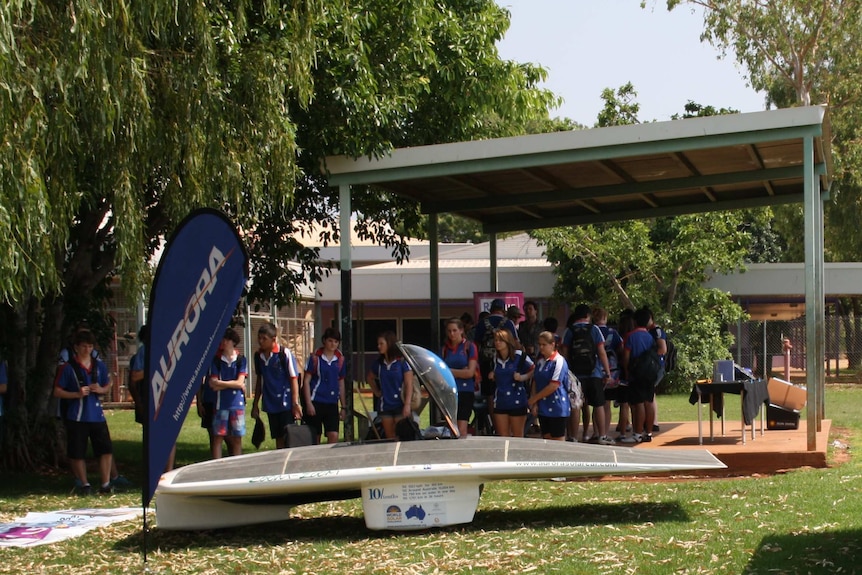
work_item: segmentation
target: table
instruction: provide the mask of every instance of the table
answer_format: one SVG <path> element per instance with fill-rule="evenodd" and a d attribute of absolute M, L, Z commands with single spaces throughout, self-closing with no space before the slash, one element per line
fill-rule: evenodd
<path fill-rule="evenodd" d="M 698 409 L 698 434 L 699 444 L 703 445 L 701 404 L 708 398 L 710 406 L 710 440 L 714 441 L 713 420 L 713 410 L 717 413 L 722 421 L 722 436 L 725 435 L 724 424 L 725 426 L 723 395 L 726 393 L 740 395 L 741 413 L 741 435 L 742 443 L 746 444 L 746 426 L 751 424 L 751 437 L 753 441 L 756 437 L 754 421 L 759 412 L 760 416 L 761 437 L 764 433 L 764 424 L 763 405 L 769 403 L 769 395 L 766 381 L 759 379 L 748 379 L 726 382 L 704 383 L 695 383 L 690 396 L 690 403 L 697 403 Z"/>

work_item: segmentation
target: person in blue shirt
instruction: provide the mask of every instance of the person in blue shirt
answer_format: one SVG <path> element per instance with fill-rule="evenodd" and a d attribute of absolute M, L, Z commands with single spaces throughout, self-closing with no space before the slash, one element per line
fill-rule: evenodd
<path fill-rule="evenodd" d="M 525 351 L 518 349 L 509 331 L 505 329 L 497 329 L 495 333 L 495 347 L 497 352 L 494 368 L 489 375 L 495 383 L 493 421 L 497 434 L 501 436 L 523 437 L 528 413 L 528 388 L 532 377 L 533 361 Z"/>
<path fill-rule="evenodd" d="M 328 443 L 337 443 L 340 423 L 347 415 L 344 379 L 346 375 L 346 364 L 344 356 L 338 349 L 341 339 L 340 331 L 331 327 L 325 330 L 322 339 L 323 346 L 310 355 L 305 370 L 304 381 L 301 392 L 304 400 L 304 420 L 311 428 L 315 443 L 319 443 L 321 434 L 325 432 Z"/>
<path fill-rule="evenodd" d="M 380 398 L 380 415 L 385 437 L 393 440 L 396 436 L 396 423 L 402 419 L 412 417 L 411 401 L 414 390 L 413 383 L 413 374 L 411 368 L 398 352 L 395 332 L 387 331 L 377 337 L 377 348 L 380 355 L 372 366 L 367 380 L 375 396 Z"/>
<path fill-rule="evenodd" d="M 128 388 L 133 400 L 135 409 L 135 419 L 137 423 L 143 424 L 149 414 L 144 404 L 144 394 L 149 394 L 149 390 L 145 379 L 146 343 L 149 339 L 149 325 L 143 324 L 138 333 L 139 345 L 137 350 L 130 360 L 129 367 L 129 373 Z M 172 470 L 175 464 L 176 443 L 174 443 L 165 466 L 165 472 Z"/>
<path fill-rule="evenodd" d="M 72 346 L 75 354 L 58 370 L 53 393 L 55 397 L 66 400 L 64 417 L 67 439 L 67 454 L 72 472 L 76 480 L 77 492 L 87 496 L 91 491 L 86 469 L 85 460 L 88 443 L 92 444 L 93 452 L 97 459 L 101 484 L 99 493 L 111 493 L 112 442 L 103 410 L 101 397 L 110 391 L 111 384 L 105 364 L 92 356 L 96 341 L 94 335 L 88 330 L 80 330 L 73 335 Z"/>
<path fill-rule="evenodd" d="M 277 329 L 274 324 L 266 322 L 258 330 L 259 351 L 254 355 L 256 379 L 251 417 L 256 420 L 259 416 L 259 405 L 262 397 L 263 403 L 263 411 L 267 413 L 271 438 L 276 441 L 276 448 L 280 449 L 286 446 L 285 428 L 302 416 L 298 378 L 299 372 L 294 354 L 287 347 L 281 346 L 277 340 Z"/>
<path fill-rule="evenodd" d="M 556 349 L 555 337 L 553 333 L 547 332 L 541 332 L 538 338 L 539 353 L 540 357 L 533 372 L 534 381 L 531 395 L 528 404 L 534 416 L 538 416 L 543 438 L 563 441 L 566 437 L 567 420 L 571 414 L 571 404 L 567 393 L 568 367 L 566 360 Z"/>
<path fill-rule="evenodd" d="M 233 456 L 242 454 L 242 438 L 245 434 L 245 380 L 248 374 L 247 359 L 238 352 L 236 347 L 240 342 L 239 334 L 233 328 L 227 328 L 222 340 L 221 353 L 212 363 L 209 374 L 209 387 L 216 392 L 212 426 L 212 434 L 216 439 L 212 446 L 212 459 L 222 458 L 222 443 L 218 438 L 224 438 L 228 448 L 228 454 Z"/>
<path fill-rule="evenodd" d="M 461 439 L 467 437 L 469 420 L 472 414 L 475 399 L 476 381 L 476 375 L 478 367 L 478 352 L 475 344 L 466 339 L 462 321 L 457 318 L 450 318 L 445 325 L 446 341 L 442 350 L 442 359 L 450 369 L 457 385 L 458 401 L 457 413 L 456 417 Z"/>
<path fill-rule="evenodd" d="M 655 420 L 655 393 L 654 382 L 639 381 L 627 372 L 634 359 L 656 346 L 655 340 L 648 330 L 650 315 L 648 310 L 641 308 L 634 312 L 636 328 L 626 336 L 624 343 L 623 358 L 622 364 L 628 384 L 628 395 L 631 408 L 634 434 L 623 437 L 620 441 L 624 443 L 631 443 L 650 442 L 652 438 L 652 433 L 644 433 L 645 430 L 651 430 Z"/>

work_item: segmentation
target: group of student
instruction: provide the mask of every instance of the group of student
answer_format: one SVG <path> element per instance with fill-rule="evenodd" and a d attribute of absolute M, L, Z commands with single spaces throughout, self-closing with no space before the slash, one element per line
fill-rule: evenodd
<path fill-rule="evenodd" d="M 303 381 L 300 386 L 300 373 L 295 355 L 278 340 L 278 331 L 274 324 L 266 322 L 258 330 L 258 348 L 253 357 L 256 378 L 252 403 L 251 417 L 257 421 L 261 410 L 266 413 L 271 437 L 278 448 L 287 447 L 287 427 L 301 420 L 310 427 L 313 441 L 318 444 L 323 433 L 330 443 L 338 440 L 340 422 L 344 420 L 346 413 L 344 378 L 346 361 L 338 348 L 342 337 L 336 328 L 328 328 L 323 333 L 322 346 L 309 355 L 303 374 Z M 222 443 L 227 445 L 229 456 L 242 454 L 242 438 L 245 434 L 245 381 L 248 376 L 248 360 L 236 350 L 240 340 L 239 334 L 232 328 L 228 328 L 197 399 L 197 407 L 201 420 L 201 427 L 208 431 L 212 459 L 222 458 Z"/>
<path fill-rule="evenodd" d="M 501 298 L 491 301 L 489 314 L 480 318 L 473 329 L 464 323 L 472 319 L 467 315 L 446 321 L 442 358 L 451 370 L 458 386 L 458 425 L 461 436 L 466 437 L 478 394 L 483 396 L 491 413 L 495 434 L 506 436 L 525 436 L 530 423 L 537 422 L 543 438 L 605 444 L 650 442 L 656 426 L 655 382 L 640 380 L 627 368 L 653 347 L 661 359 L 666 353 L 666 334 L 654 324 L 650 310 L 646 308 L 621 313 L 618 330 L 607 326 L 608 313 L 603 309 L 578 304 L 568 319 L 563 337 L 557 335 L 557 322 L 552 317 L 539 324 L 537 317 L 538 307 L 533 301 L 524 303 L 524 321 L 516 323 L 522 314 L 516 306 L 507 307 Z M 571 395 L 573 377 L 578 379 L 583 395 L 582 410 L 574 409 Z M 611 403 L 620 406 L 616 439 L 610 437 Z M 577 434 L 583 418 L 583 434 Z"/>

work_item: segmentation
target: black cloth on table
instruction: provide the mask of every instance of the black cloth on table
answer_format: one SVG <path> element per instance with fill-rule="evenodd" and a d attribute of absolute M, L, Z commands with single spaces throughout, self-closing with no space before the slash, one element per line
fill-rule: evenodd
<path fill-rule="evenodd" d="M 698 400 L 698 389 L 700 389 L 701 403 L 708 403 L 712 394 L 713 397 L 713 411 L 720 417 L 723 410 L 723 393 L 742 394 L 742 406 L 743 418 L 746 425 L 750 425 L 756 417 L 763 403 L 769 403 L 769 398 L 767 382 L 761 379 L 741 380 L 730 382 L 723 382 L 707 384 L 695 384 L 690 395 L 689 401 L 693 406 Z"/>

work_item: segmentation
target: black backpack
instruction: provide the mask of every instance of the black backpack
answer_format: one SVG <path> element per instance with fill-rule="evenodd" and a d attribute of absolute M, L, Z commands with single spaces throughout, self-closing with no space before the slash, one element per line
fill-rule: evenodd
<path fill-rule="evenodd" d="M 574 324 L 569 328 L 572 334 L 572 338 L 568 348 L 568 365 L 572 372 L 577 375 L 586 376 L 591 376 L 596 364 L 597 345 L 592 337 L 592 324 L 583 324 L 576 326 Z"/>
<path fill-rule="evenodd" d="M 482 341 L 479 344 L 479 360 L 481 365 L 486 368 L 493 366 L 496 355 L 494 328 L 487 317 L 483 319 L 484 325 L 484 329 Z"/>
<path fill-rule="evenodd" d="M 640 355 L 630 360 L 629 365 L 628 374 L 630 382 L 635 381 L 641 384 L 646 384 L 655 387 L 660 383 L 665 374 L 665 369 L 662 363 L 655 344 L 654 344 Z"/>
<path fill-rule="evenodd" d="M 667 348 L 665 358 L 665 362 L 664 367 L 666 372 L 670 372 L 674 370 L 677 362 L 677 350 L 669 337 L 666 341 Z"/>

